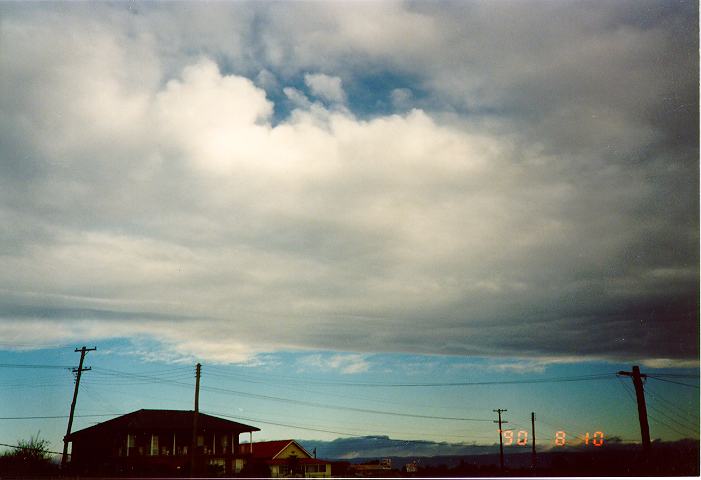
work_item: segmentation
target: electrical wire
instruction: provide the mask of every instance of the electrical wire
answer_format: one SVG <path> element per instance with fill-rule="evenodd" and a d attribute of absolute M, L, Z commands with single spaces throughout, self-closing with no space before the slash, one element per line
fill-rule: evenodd
<path fill-rule="evenodd" d="M 318 402 L 313 402 L 269 395 L 264 395 L 217 387 L 200 386 L 200 390 L 233 395 L 299 405 L 311 406 L 314 407 L 374 414 L 416 418 L 421 418 L 439 420 L 462 421 L 491 422 L 493 419 L 482 419 L 462 417 L 451 417 L 428 415 L 414 414 L 390 411 L 369 409 L 352 407 L 326 404 Z M 130 377 L 135 377 L 145 379 L 149 379 L 157 383 L 176 385 L 184 387 L 191 388 L 192 385 L 176 381 L 167 380 L 156 377 L 151 377 L 146 375 L 134 374 L 112 370 L 112 372 Z"/>
<path fill-rule="evenodd" d="M 681 435 L 685 438 L 688 438 L 688 433 L 685 433 L 672 426 L 658 418 L 652 415 L 648 412 L 647 417 L 648 415 L 648 418 L 656 422 L 665 426 L 669 429 Z"/>
<path fill-rule="evenodd" d="M 682 432 L 658 418 L 648 412 L 647 414 L 648 418 L 653 420 L 657 423 L 665 426 L 671 430 L 683 436 L 689 435 Z M 637 401 L 634 397 L 632 392 L 630 391 L 628 386 L 618 377 L 621 382 L 621 384 L 624 388 L 629 396 L 631 400 L 631 402 L 637 405 Z"/>
<path fill-rule="evenodd" d="M 697 385 L 694 385 L 681 382 L 667 379 L 660 378 L 656 376 L 650 375 L 646 377 L 651 378 L 660 381 L 689 387 L 697 389 L 701 388 Z"/>
<path fill-rule="evenodd" d="M 312 390 L 308 388 L 298 387 L 270 382 L 258 381 L 254 380 L 240 379 L 241 381 L 259 384 L 268 384 L 272 386 L 294 391 L 299 391 L 310 394 L 348 399 L 354 399 L 386 405 L 388 403 L 386 399 L 371 398 L 366 396 L 362 396 L 345 393 L 334 393 L 327 391 Z M 436 404 L 425 404 L 413 403 L 409 404 L 396 402 L 391 402 L 395 405 L 407 407 L 422 408 L 436 408 Z M 465 411 L 465 407 L 445 406 L 438 406 L 438 408 L 449 410 L 454 410 Z M 232 378 L 232 377 L 215 373 L 208 371 L 207 376 L 213 376 L 223 378 Z"/>
<path fill-rule="evenodd" d="M 78 367 L 65 365 L 27 364 L 10 364 L 4 363 L 0 364 L 0 368 L 17 368 L 26 369 L 24 368 L 31 369 L 66 369 L 71 370 Z"/>
<path fill-rule="evenodd" d="M 652 410 L 656 412 L 656 414 L 662 415 L 664 417 L 669 421 L 673 422 L 679 426 L 677 427 L 687 431 L 686 434 L 697 435 L 700 433 L 692 429 L 689 425 L 679 421 L 666 414 L 662 411 L 647 403 L 647 408 Z M 648 411 L 648 416 L 650 415 Z"/>
<path fill-rule="evenodd" d="M 682 374 L 660 373 L 655 373 L 653 374 L 648 374 L 648 376 L 663 377 L 682 378 L 697 379 L 697 380 L 700 378 L 699 375 Z"/>
<path fill-rule="evenodd" d="M 668 408 L 672 408 L 674 410 L 684 410 L 686 414 L 693 417 L 698 420 L 699 418 L 699 414 L 687 406 L 683 407 L 667 399 L 655 390 L 651 390 L 649 384 L 646 384 L 644 388 L 645 388 L 645 392 L 649 394 L 654 397 L 656 401 L 660 401 L 665 404 Z"/>
<path fill-rule="evenodd" d="M 361 434 L 332 430 L 317 428 L 305 427 L 297 425 L 270 421 L 250 417 L 236 416 L 217 412 L 207 411 L 205 413 L 235 420 L 239 420 L 284 427 L 317 432 L 337 434 L 353 437 L 361 437 L 368 436 L 368 434 Z M 423 441 L 426 443 L 435 443 L 430 441 Z"/>
<path fill-rule="evenodd" d="M 23 420 L 46 419 L 65 419 L 70 417 L 67 415 L 55 415 L 51 416 L 24 416 L 4 417 L 0 417 L 0 420 Z M 124 414 L 122 413 L 107 413 L 105 414 L 92 414 L 74 415 L 74 418 L 91 417 L 98 417 L 119 416 Z"/>
<path fill-rule="evenodd" d="M 342 386 L 383 388 L 410 387 L 433 387 L 466 386 L 501 385 L 526 384 L 553 383 L 604 380 L 612 377 L 616 373 L 603 373 L 599 374 L 594 374 L 575 376 L 557 377 L 537 379 L 524 379 L 518 380 L 496 381 L 464 382 L 441 382 L 419 383 L 393 383 L 347 382 L 293 379 L 289 379 L 295 382 L 324 386 Z M 231 374 L 217 373 L 221 376 L 237 376 L 237 374 Z"/>

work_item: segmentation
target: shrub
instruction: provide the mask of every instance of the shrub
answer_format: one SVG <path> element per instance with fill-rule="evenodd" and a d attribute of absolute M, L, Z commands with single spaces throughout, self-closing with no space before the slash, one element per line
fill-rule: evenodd
<path fill-rule="evenodd" d="M 9 475 L 27 475 L 31 476 L 42 475 L 48 475 L 54 473 L 58 470 L 58 465 L 54 462 L 48 449 L 50 444 L 48 440 L 40 438 L 39 433 L 29 438 L 29 440 L 18 440 L 17 446 L 3 453 L 0 457 L 0 474 Z"/>

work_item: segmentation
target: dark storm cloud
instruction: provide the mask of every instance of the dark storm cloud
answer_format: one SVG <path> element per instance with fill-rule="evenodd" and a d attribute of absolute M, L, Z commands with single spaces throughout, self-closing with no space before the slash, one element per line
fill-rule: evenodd
<path fill-rule="evenodd" d="M 175 350 L 225 360 L 273 349 L 298 348 L 488 355 L 680 360 L 698 357 L 698 5 L 688 2 L 523 2 L 248 4 L 129 4 L 114 5 L 4 5 L 0 31 L 0 220 L 11 227 L 0 233 L 0 287 L 5 307 L 0 332 L 18 340 L 34 333 L 31 321 L 57 323 L 53 336 L 73 338 L 88 321 L 95 337 L 126 333 L 125 320 L 143 319 L 134 334 L 155 336 Z M 63 318 L 72 312 L 82 318 L 75 326 Z M 361 91 L 381 83 L 371 96 Z"/>

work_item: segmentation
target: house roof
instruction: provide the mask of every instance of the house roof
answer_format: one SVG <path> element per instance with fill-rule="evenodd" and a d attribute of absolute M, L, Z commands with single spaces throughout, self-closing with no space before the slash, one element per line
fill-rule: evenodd
<path fill-rule="evenodd" d="M 259 459 L 273 459 L 285 449 L 289 445 L 292 443 L 310 457 L 311 456 L 299 443 L 291 439 L 286 440 L 281 440 L 257 442 L 253 442 L 253 457 Z M 242 453 L 249 453 L 250 444 L 242 444 L 240 447 Z"/>
<path fill-rule="evenodd" d="M 70 441 L 88 436 L 110 434 L 120 432 L 133 432 L 141 430 L 148 431 L 166 430 L 171 431 L 192 431 L 194 411 L 190 410 L 159 410 L 141 409 L 72 433 L 66 439 Z M 252 432 L 261 430 L 255 427 L 201 413 L 198 416 L 198 431 Z"/>
<path fill-rule="evenodd" d="M 325 460 L 313 458 L 298 458 L 295 460 L 299 465 L 320 464 L 331 464 L 332 462 Z M 264 462 L 269 465 L 286 465 L 290 464 L 290 458 L 282 458 L 280 459 L 275 459 Z"/>

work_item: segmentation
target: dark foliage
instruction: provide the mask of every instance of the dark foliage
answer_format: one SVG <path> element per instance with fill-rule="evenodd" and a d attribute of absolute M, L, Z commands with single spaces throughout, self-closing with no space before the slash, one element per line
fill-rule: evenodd
<path fill-rule="evenodd" d="M 53 461 L 51 454 L 48 450 L 49 445 L 49 441 L 45 439 L 41 439 L 38 434 L 27 440 L 19 440 L 16 447 L 3 453 L 0 457 L 0 475 L 7 476 L 29 476 L 33 477 L 40 476 L 53 475 L 58 473 L 58 464 Z"/>

